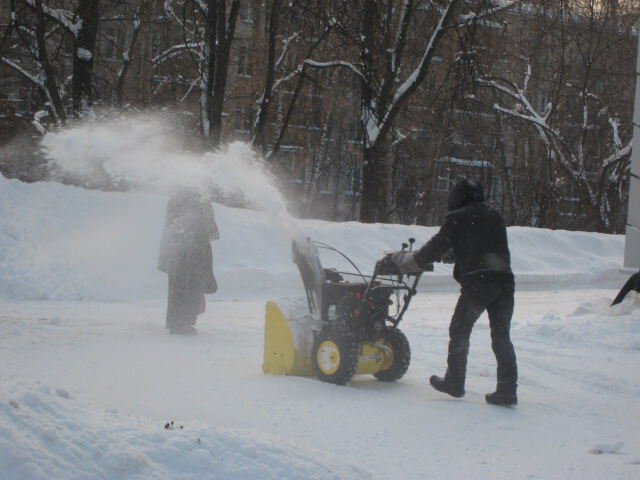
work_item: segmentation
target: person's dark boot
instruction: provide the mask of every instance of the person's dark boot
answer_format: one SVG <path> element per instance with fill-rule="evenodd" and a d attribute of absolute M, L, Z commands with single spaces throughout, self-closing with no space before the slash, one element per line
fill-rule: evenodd
<path fill-rule="evenodd" d="M 511 407 L 512 406 L 516 406 L 518 402 L 516 393 L 517 389 L 517 384 L 504 384 L 498 383 L 496 391 L 485 396 L 485 399 L 487 403 L 495 405 Z"/>
<path fill-rule="evenodd" d="M 454 379 L 445 376 L 444 378 L 434 375 L 430 377 L 430 383 L 433 388 L 441 392 L 448 394 L 453 397 L 457 398 L 461 398 L 465 395 L 464 380 L 460 381 L 461 380 Z"/>

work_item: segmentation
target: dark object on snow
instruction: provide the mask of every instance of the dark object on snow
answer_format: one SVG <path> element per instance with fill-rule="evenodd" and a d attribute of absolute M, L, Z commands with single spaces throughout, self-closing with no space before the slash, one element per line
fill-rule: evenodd
<path fill-rule="evenodd" d="M 175 422 L 171 421 L 167 423 L 166 423 L 164 427 L 166 429 L 173 429 L 173 423 Z"/>
<path fill-rule="evenodd" d="M 171 422 L 166 423 L 164 427 L 164 428 L 169 430 L 170 429 L 174 429 L 174 421 L 169 421 Z M 181 425 L 177 428 L 181 429 L 185 428 Z"/>
<path fill-rule="evenodd" d="M 611 305 L 613 306 L 622 302 L 627 294 L 632 290 L 640 293 L 640 271 L 631 276 L 625 284 L 621 289 Z"/>
<path fill-rule="evenodd" d="M 461 285 L 461 293 L 452 318 L 449 330 L 450 337 L 447 362 L 448 366 L 445 378 L 432 381 L 434 388 L 456 396 L 463 396 L 470 336 L 474 324 L 486 309 L 489 317 L 493 350 L 497 361 L 497 383 L 515 394 L 517 387 L 517 368 L 515 352 L 510 337 L 510 324 L 513 311 L 514 279 L 511 269 L 506 227 L 503 218 L 497 211 L 485 204 L 481 183 L 462 179 L 453 189 L 449 198 L 450 212 L 446 215 L 443 226 L 426 244 L 415 253 L 415 261 L 419 267 L 423 267 L 434 261 L 440 261 L 451 248 L 455 259 L 453 276 Z"/>
<path fill-rule="evenodd" d="M 171 197 L 168 203 L 159 257 L 158 269 L 168 274 L 168 293 L 166 326 L 172 333 L 185 334 L 195 334 L 193 326 L 202 307 L 202 296 L 206 293 L 216 293 L 217 285 L 213 272 L 212 250 L 210 240 L 219 238 L 211 201 L 203 197 L 196 189 L 183 189 Z"/>

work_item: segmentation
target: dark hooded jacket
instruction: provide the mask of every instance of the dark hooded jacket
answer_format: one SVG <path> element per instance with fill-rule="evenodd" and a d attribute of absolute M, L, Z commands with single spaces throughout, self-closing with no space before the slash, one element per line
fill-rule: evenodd
<path fill-rule="evenodd" d="M 501 281 L 514 281 L 510 265 L 510 254 L 508 246 L 506 227 L 502 217 L 497 211 L 485 204 L 481 184 L 464 179 L 456 185 L 449 196 L 449 211 L 441 228 L 414 256 L 416 263 L 423 268 L 429 263 L 440 260 L 448 250 L 453 249 L 455 259 L 454 278 L 461 284 L 477 279 L 483 279 Z"/>

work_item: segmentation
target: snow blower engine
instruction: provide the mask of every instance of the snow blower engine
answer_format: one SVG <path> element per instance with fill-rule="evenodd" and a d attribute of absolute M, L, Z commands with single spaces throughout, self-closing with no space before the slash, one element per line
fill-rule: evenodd
<path fill-rule="evenodd" d="M 387 253 L 383 259 L 377 262 L 372 275 L 364 275 L 345 254 L 326 244 L 307 239 L 293 241 L 292 256 L 299 269 L 306 292 L 305 312 L 298 306 L 268 302 L 266 308 L 264 357 L 263 368 L 264 373 L 292 375 L 315 375 L 323 381 L 340 385 L 347 384 L 355 374 L 372 374 L 380 381 L 394 381 L 400 379 L 407 371 L 410 361 L 410 348 L 407 338 L 398 327 L 415 293 L 422 273 L 408 276 L 401 274 Z M 356 272 L 347 272 L 323 268 L 320 261 L 318 248 L 333 251 L 345 258 Z M 411 237 L 409 244 L 403 243 L 402 250 L 411 249 L 415 240 Z M 426 270 L 433 271 L 433 264 Z"/>

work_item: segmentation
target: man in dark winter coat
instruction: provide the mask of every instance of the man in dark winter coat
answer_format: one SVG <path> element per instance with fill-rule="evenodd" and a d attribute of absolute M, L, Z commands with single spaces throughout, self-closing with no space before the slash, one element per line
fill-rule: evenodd
<path fill-rule="evenodd" d="M 485 203 L 481 184 L 466 179 L 459 182 L 450 193 L 448 204 L 449 211 L 441 228 L 423 247 L 414 252 L 402 252 L 392 255 L 392 261 L 405 273 L 420 271 L 429 263 L 440 260 L 452 248 L 455 259 L 454 277 L 461 285 L 461 293 L 450 324 L 450 338 L 447 361 L 448 367 L 444 378 L 433 375 L 429 381 L 435 389 L 455 397 L 461 397 L 466 393 L 464 388 L 470 336 L 474 323 L 486 309 L 489 317 L 493 350 L 497 361 L 497 390 L 485 397 L 488 403 L 508 406 L 517 404 L 517 368 L 515 352 L 510 339 L 510 326 L 514 303 L 514 278 L 510 266 L 510 255 L 505 224 L 500 214 Z"/>
<path fill-rule="evenodd" d="M 194 326 L 204 298 L 204 293 L 215 293 L 217 285 L 213 272 L 212 250 L 210 240 L 219 238 L 218 229 L 215 222 L 214 213 L 210 199 L 195 189 L 182 189 L 172 196 L 168 203 L 159 256 L 158 270 L 168 274 L 168 293 L 166 326 L 172 334 L 194 335 L 197 331 Z"/>

